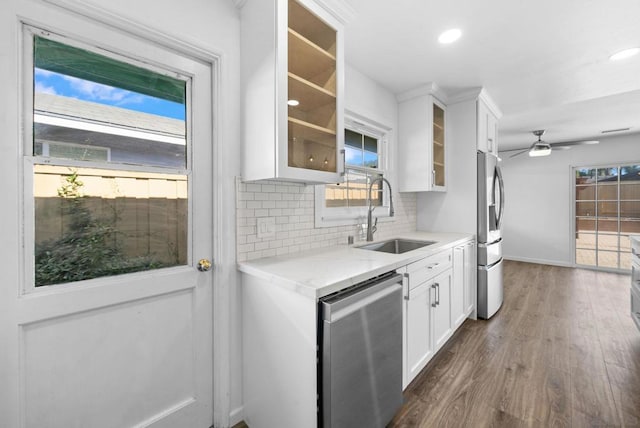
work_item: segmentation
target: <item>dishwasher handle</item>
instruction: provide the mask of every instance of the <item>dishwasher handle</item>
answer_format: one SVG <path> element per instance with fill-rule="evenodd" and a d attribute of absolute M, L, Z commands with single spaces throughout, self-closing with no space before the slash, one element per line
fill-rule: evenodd
<path fill-rule="evenodd" d="M 341 296 L 335 296 L 329 299 L 321 301 L 322 303 L 323 320 L 329 322 L 334 322 L 359 310 L 370 303 L 380 299 L 399 290 L 401 297 L 402 285 L 402 274 L 393 274 L 388 277 L 369 283 L 364 283 L 362 287 L 354 286 L 354 291 Z"/>

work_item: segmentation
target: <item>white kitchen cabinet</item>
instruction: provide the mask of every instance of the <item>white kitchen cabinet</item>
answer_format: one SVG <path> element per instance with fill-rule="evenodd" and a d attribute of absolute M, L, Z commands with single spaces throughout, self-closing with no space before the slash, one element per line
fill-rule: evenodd
<path fill-rule="evenodd" d="M 476 245 L 475 239 L 464 245 L 464 276 L 463 285 L 464 309 L 466 316 L 476 320 L 477 282 L 477 268 Z"/>
<path fill-rule="evenodd" d="M 453 272 L 451 292 L 451 317 L 454 329 L 459 327 L 467 317 L 475 318 L 476 282 L 475 239 L 461 245 L 456 246 L 453 250 Z"/>
<path fill-rule="evenodd" d="M 481 92 L 477 101 L 477 150 L 487 153 L 492 153 L 497 156 L 498 152 L 498 143 L 497 139 L 498 131 L 498 120 L 499 112 L 485 92 Z"/>
<path fill-rule="evenodd" d="M 465 245 L 461 245 L 453 248 L 453 283 L 451 289 L 451 315 L 454 327 L 456 327 L 462 324 L 466 318 L 465 307 L 465 266 L 464 261 Z"/>
<path fill-rule="evenodd" d="M 252 0 L 245 3 L 241 10 L 241 38 L 242 66 L 243 157 L 242 170 L 243 178 L 248 181 L 274 178 L 312 183 L 334 183 L 342 181 L 344 167 L 343 78 L 344 74 L 343 23 L 340 17 L 312 0 Z"/>
<path fill-rule="evenodd" d="M 446 191 L 448 168 L 447 161 L 446 120 L 446 107 L 437 97 L 439 92 L 436 86 L 432 84 L 398 95 L 399 106 L 398 117 L 398 167 L 399 191 L 404 192 L 435 191 Z"/>
<path fill-rule="evenodd" d="M 403 377 L 403 389 L 409 384 L 426 365 L 433 355 L 434 351 L 431 330 L 431 315 L 432 293 L 431 282 L 427 281 L 410 290 L 405 298 L 405 340 L 403 341 L 405 350 Z"/>
<path fill-rule="evenodd" d="M 452 250 L 448 249 L 432 255 L 409 265 L 399 271 L 405 275 L 405 286 L 403 316 L 404 323 L 403 342 L 403 389 L 420 373 L 437 350 L 452 336 L 451 310 L 450 305 L 451 300 Z"/>

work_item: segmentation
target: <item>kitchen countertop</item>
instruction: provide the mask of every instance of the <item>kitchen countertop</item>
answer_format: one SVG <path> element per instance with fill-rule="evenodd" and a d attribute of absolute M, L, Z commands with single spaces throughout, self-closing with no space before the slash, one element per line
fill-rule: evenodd
<path fill-rule="evenodd" d="M 472 238 L 473 234 L 453 233 L 435 233 L 419 231 L 397 235 L 392 238 L 398 238 L 428 241 L 437 241 L 433 244 L 401 254 L 393 254 L 356 248 L 370 242 L 358 242 L 351 246 L 341 245 L 281 256 L 265 258 L 239 263 L 237 268 L 243 273 L 257 277 L 279 286 L 285 287 L 310 298 L 317 299 L 368 279 L 422 259 L 447 248 L 452 248 Z M 388 240 L 388 238 L 374 241 L 379 242 Z"/>

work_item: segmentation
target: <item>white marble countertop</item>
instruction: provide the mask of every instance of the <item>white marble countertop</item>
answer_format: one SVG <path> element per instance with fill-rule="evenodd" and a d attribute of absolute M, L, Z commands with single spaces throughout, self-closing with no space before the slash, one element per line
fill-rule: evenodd
<path fill-rule="evenodd" d="M 241 272 L 257 277 L 279 286 L 285 287 L 311 298 L 317 299 L 373 277 L 393 270 L 448 248 L 452 248 L 472 238 L 473 234 L 453 233 L 435 233 L 418 231 L 399 235 L 394 237 L 414 240 L 437 241 L 433 244 L 401 254 L 393 254 L 356 248 L 369 243 L 359 241 L 352 246 L 342 245 L 282 256 L 270 257 L 239 263 L 238 268 Z M 382 239 L 376 242 L 388 240 Z"/>

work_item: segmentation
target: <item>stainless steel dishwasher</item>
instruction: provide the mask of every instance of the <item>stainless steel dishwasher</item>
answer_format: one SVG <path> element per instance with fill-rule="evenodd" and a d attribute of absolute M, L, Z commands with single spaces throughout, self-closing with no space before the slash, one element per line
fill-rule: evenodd
<path fill-rule="evenodd" d="M 390 272 L 319 300 L 319 353 L 319 395 L 320 399 L 319 414 L 319 426 L 332 428 L 385 427 L 402 404 L 402 275 Z"/>

